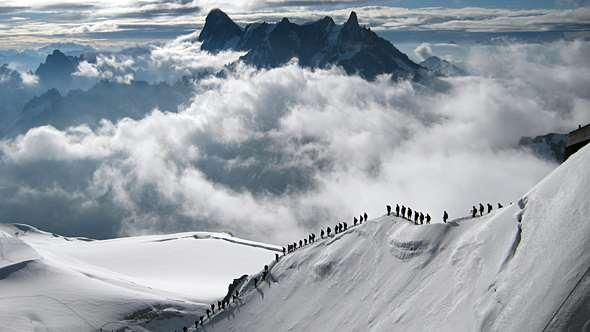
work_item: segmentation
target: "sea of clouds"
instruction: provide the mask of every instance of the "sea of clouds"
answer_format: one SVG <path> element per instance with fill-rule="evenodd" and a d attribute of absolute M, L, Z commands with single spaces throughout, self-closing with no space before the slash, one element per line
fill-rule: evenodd
<path fill-rule="evenodd" d="M 558 164 L 539 159 L 516 145 L 520 137 L 567 131 L 590 120 L 590 42 L 565 41 L 543 44 L 509 44 L 472 47 L 464 61 L 473 76 L 444 79 L 445 83 L 434 89 L 406 82 L 394 82 L 384 75 L 371 83 L 355 76 L 348 76 L 338 68 L 311 71 L 292 63 L 278 69 L 258 70 L 240 64 L 224 76 L 207 76 L 196 81 L 193 100 L 180 111 L 155 110 L 139 121 L 126 119 L 116 123 L 104 122 L 96 131 L 83 126 L 60 131 L 48 126 L 35 128 L 15 138 L 0 141 L 0 209 L 4 222 L 23 222 L 63 234 L 99 237 L 193 230 L 228 231 L 238 235 L 268 242 L 294 241 L 307 232 L 345 220 L 366 211 L 372 218 L 384 213 L 386 203 L 402 203 L 431 214 L 438 223 L 445 208 L 452 218 L 466 215 L 473 204 L 515 201 Z M 186 68 L 220 68 L 240 54 L 203 54 L 190 38 L 183 38 L 151 50 L 148 57 L 105 58 L 96 64 L 82 63 L 76 76 L 129 80 L 130 73 L 152 79 L 171 81 L 188 73 Z"/>

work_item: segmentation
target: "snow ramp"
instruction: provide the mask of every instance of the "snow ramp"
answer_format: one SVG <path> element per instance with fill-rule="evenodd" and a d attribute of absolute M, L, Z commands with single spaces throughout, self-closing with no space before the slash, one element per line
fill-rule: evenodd
<path fill-rule="evenodd" d="M 416 226 L 401 218 L 383 216 L 298 250 L 282 258 L 272 266 L 268 279 L 254 287 L 252 278 L 243 286 L 241 302 L 215 317 L 202 328 L 207 331 L 501 331 L 586 331 L 590 329 L 589 281 L 590 251 L 590 147 L 586 147 L 563 164 L 515 203 L 480 218 L 464 218 L 447 223 Z"/>

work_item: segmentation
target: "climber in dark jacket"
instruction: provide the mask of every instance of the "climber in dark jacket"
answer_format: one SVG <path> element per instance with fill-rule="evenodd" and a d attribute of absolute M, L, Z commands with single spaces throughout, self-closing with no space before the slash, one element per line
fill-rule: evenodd
<path fill-rule="evenodd" d="M 345 222 L 343 222 L 344 230 L 347 230 L 347 223 Z"/>
<path fill-rule="evenodd" d="M 387 215 L 388 216 L 390 216 L 391 212 L 391 207 L 390 205 L 386 205 Z"/>
<path fill-rule="evenodd" d="M 472 218 L 475 218 L 477 214 L 477 209 L 474 205 L 472 208 Z"/>
<path fill-rule="evenodd" d="M 482 205 L 480 202 L 479 207 L 480 216 L 483 216 L 484 210 L 484 208 L 483 203 Z"/>
<path fill-rule="evenodd" d="M 400 217 L 399 216 L 400 209 L 399 204 L 396 204 L 396 217 Z"/>
<path fill-rule="evenodd" d="M 406 208 L 405 206 L 402 206 L 401 211 L 403 219 L 404 217 L 405 219 Z"/>
<path fill-rule="evenodd" d="M 358 222 L 358 220 L 355 216 L 353 220 L 354 226 L 356 226 Z"/>
<path fill-rule="evenodd" d="M 428 213 L 426 216 L 426 223 L 429 224 L 430 224 L 431 218 L 431 217 Z"/>
<path fill-rule="evenodd" d="M 302 243 L 303 243 L 300 239 L 299 242 L 299 247 L 301 248 L 302 247 Z"/>
<path fill-rule="evenodd" d="M 363 222 L 363 217 L 364 216 L 360 215 L 359 220 L 359 224 L 362 224 Z"/>
<path fill-rule="evenodd" d="M 366 212 L 364 214 L 364 220 L 367 221 L 368 220 L 368 216 Z"/>
<path fill-rule="evenodd" d="M 327 235 L 329 238 L 331 231 L 331 230 L 329 226 L 327 228 Z"/>
<path fill-rule="evenodd" d="M 412 209 L 408 207 L 408 218 L 411 222 L 412 216 Z"/>
<path fill-rule="evenodd" d="M 421 226 L 424 222 L 424 217 L 423 213 L 420 213 L 419 218 Z"/>
<path fill-rule="evenodd" d="M 414 221 L 417 225 L 418 222 L 419 214 L 417 211 L 414 211 Z"/>
<path fill-rule="evenodd" d="M 491 204 L 487 203 L 487 212 L 488 214 L 492 211 L 493 207 Z"/>
<path fill-rule="evenodd" d="M 324 237 L 324 231 L 322 228 L 320 233 L 322 240 Z"/>
<path fill-rule="evenodd" d="M 504 206 L 500 203 L 498 203 L 498 209 L 504 208 L 502 207 Z"/>
<path fill-rule="evenodd" d="M 279 254 L 275 253 L 275 259 L 278 263 L 279 259 Z"/>
<path fill-rule="evenodd" d="M 286 253 L 286 248 L 284 247 L 282 247 L 282 252 L 284 256 Z"/>
<path fill-rule="evenodd" d="M 443 222 L 446 223 L 448 219 L 448 214 L 445 210 L 443 216 Z"/>

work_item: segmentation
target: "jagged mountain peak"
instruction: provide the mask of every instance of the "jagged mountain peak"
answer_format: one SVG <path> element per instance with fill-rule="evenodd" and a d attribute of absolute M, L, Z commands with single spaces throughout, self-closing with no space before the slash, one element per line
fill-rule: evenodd
<path fill-rule="evenodd" d="M 198 38 L 198 41 L 202 42 L 201 49 L 213 52 L 217 52 L 225 49 L 237 47 L 237 41 L 242 37 L 244 33 L 243 29 L 234 22 L 226 13 L 219 9 L 213 9 L 208 14 L 205 20 L 205 24 Z"/>
<path fill-rule="evenodd" d="M 359 27 L 359 25 L 357 15 L 355 11 L 351 11 L 350 15 L 348 19 L 344 25 L 346 27 Z"/>
<path fill-rule="evenodd" d="M 300 66 L 315 68 L 326 68 L 334 65 L 342 67 L 348 74 L 357 74 L 367 79 L 373 79 L 380 74 L 390 74 L 394 79 L 420 77 L 423 69 L 398 50 L 389 42 L 368 29 L 359 26 L 357 15 L 353 10 L 346 22 L 338 28 L 331 17 L 327 16 L 317 21 L 300 24 L 291 22 L 286 17 L 276 23 L 251 23 L 243 30 L 221 12 L 209 13 L 208 18 L 199 38 L 203 42 L 201 49 L 214 52 L 226 49 L 231 49 L 249 52 L 240 59 L 249 64 L 262 68 L 270 68 L 284 65 L 293 58 L 298 58 Z M 210 16 L 223 16 L 223 19 L 209 19 Z"/>
<path fill-rule="evenodd" d="M 80 57 L 68 56 L 56 48 L 52 53 L 47 55 L 45 62 L 40 64 L 34 73 L 39 77 L 41 82 L 47 87 L 52 87 L 67 90 L 72 80 L 72 75 L 77 69 L 79 63 L 84 59 L 82 55 Z"/>
<path fill-rule="evenodd" d="M 206 18 L 206 22 L 217 23 L 229 23 L 227 24 L 233 23 L 235 24 L 233 20 L 224 12 L 220 9 L 216 8 L 211 10 L 208 14 Z"/>

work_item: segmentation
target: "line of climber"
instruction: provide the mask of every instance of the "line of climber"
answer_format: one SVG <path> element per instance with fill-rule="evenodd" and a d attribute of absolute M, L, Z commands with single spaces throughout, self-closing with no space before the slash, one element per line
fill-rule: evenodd
<path fill-rule="evenodd" d="M 408 220 L 412 222 L 416 225 L 429 224 L 431 223 L 431 217 L 429 213 L 425 214 L 412 209 L 403 205 L 400 208 L 400 204 L 396 204 L 395 209 L 395 213 L 396 217 L 401 217 Z M 386 204 L 387 216 L 391 216 L 392 212 L 392 207 Z"/>
<path fill-rule="evenodd" d="M 472 216 L 473 218 L 477 217 L 478 211 L 479 211 L 479 216 L 483 216 L 485 209 L 484 205 L 481 203 L 479 203 L 479 210 L 477 208 L 474 204 L 474 207 L 473 205 L 471 210 Z M 487 204 L 487 214 L 492 213 L 490 212 L 494 209 L 493 208 L 492 204 L 488 203 Z M 501 203 L 497 203 L 497 208 L 499 209 L 503 208 L 503 205 Z"/>
<path fill-rule="evenodd" d="M 236 306 L 240 299 L 240 293 L 238 287 L 241 282 L 247 278 L 247 275 L 244 275 L 238 279 L 234 279 L 232 283 L 228 287 L 228 294 L 222 299 L 217 301 L 217 313 L 219 314 L 224 310 L 230 308 L 230 303 L 236 304 Z M 195 330 L 198 330 L 200 324 L 201 328 L 207 321 L 212 319 L 216 312 L 216 304 L 210 304 L 210 306 L 206 309 L 205 314 L 200 316 L 199 319 L 194 321 Z M 188 327 L 184 326 L 183 329 L 184 332 L 188 331 Z M 268 267 L 269 266 L 265 265 L 265 272 L 268 272 Z M 255 283 L 256 285 L 256 278 L 254 278 Z"/>
<path fill-rule="evenodd" d="M 313 243 L 316 241 L 316 234 L 311 232 L 308 237 L 298 241 L 291 244 L 287 244 L 287 246 L 282 248 L 283 255 L 294 252 L 296 250 Z M 343 221 L 335 225 L 334 225 L 332 229 L 329 225 L 324 231 L 324 228 L 321 228 L 320 233 L 320 238 L 330 237 L 345 231 L 348 230 L 349 226 L 347 222 Z M 368 216 L 366 212 L 362 213 L 357 220 L 357 216 L 353 218 L 353 225 L 350 227 L 359 225 L 368 220 Z M 275 253 L 275 258 L 278 262 L 279 255 Z"/>

